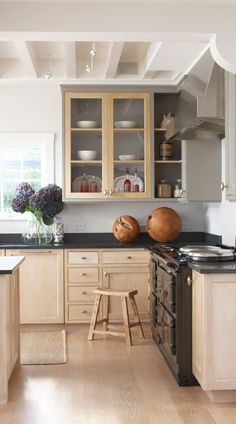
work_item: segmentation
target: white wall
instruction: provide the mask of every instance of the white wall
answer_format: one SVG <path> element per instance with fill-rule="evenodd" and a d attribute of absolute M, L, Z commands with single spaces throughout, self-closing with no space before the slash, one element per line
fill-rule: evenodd
<path fill-rule="evenodd" d="M 62 187 L 62 104 L 60 86 L 45 81 L 38 84 L 21 86 L 4 86 L 0 87 L 0 132 L 54 132 L 56 137 L 55 169 L 56 167 L 55 182 Z M 184 225 L 183 229 L 190 231 L 205 231 L 205 218 L 202 203 L 167 203 L 157 202 L 123 202 L 105 203 L 67 204 L 61 215 L 65 224 L 65 228 L 66 232 L 74 232 L 73 223 L 78 222 L 85 223 L 85 232 L 110 232 L 115 218 L 122 214 L 128 214 L 137 218 L 141 224 L 145 224 L 149 214 L 154 208 L 162 206 L 168 206 L 173 208 L 181 215 Z M 9 221 L 0 221 L 0 233 L 4 233 L 13 232 L 20 233 L 24 225 L 24 222 L 17 220 L 13 222 Z M 220 234 L 217 230 L 215 234 Z"/>

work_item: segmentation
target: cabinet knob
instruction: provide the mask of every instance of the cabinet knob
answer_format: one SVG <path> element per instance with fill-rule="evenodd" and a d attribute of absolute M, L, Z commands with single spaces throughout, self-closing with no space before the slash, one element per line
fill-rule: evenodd
<path fill-rule="evenodd" d="M 127 259 L 130 260 L 132 259 L 132 256 L 127 256 Z"/>
<path fill-rule="evenodd" d="M 86 274 L 88 273 L 82 273 L 79 275 L 84 276 L 88 275 Z"/>
<path fill-rule="evenodd" d="M 221 191 L 225 191 L 223 190 L 228 188 L 229 187 L 222 182 L 221 183 Z"/>
<path fill-rule="evenodd" d="M 81 313 L 84 314 L 88 312 L 86 310 L 82 310 Z"/>
<path fill-rule="evenodd" d="M 192 281 L 191 277 L 187 277 L 187 285 L 190 286 L 191 286 L 192 282 Z"/>
<path fill-rule="evenodd" d="M 85 260 L 87 259 L 87 257 L 83 257 L 80 259 Z"/>
<path fill-rule="evenodd" d="M 104 272 L 104 277 L 107 277 L 108 273 L 106 272 Z"/>
<path fill-rule="evenodd" d="M 85 291 L 84 291 L 80 294 L 85 295 L 88 293 Z"/>

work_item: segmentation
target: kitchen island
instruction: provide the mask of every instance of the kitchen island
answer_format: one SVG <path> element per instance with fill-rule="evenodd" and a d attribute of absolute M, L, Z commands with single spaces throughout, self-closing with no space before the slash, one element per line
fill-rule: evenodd
<path fill-rule="evenodd" d="M 0 348 L 0 404 L 6 403 L 8 400 L 8 382 L 14 367 L 19 361 L 20 357 L 19 328 L 19 267 L 24 260 L 24 256 L 17 256 L 13 257 L 0 257 L 0 341 L 1 339 Z"/>

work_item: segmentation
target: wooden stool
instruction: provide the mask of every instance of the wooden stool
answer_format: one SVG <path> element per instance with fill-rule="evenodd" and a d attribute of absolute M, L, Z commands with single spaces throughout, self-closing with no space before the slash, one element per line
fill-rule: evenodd
<path fill-rule="evenodd" d="M 125 336 L 128 345 L 132 345 L 131 333 L 130 329 L 137 326 L 139 335 L 140 338 L 144 339 L 144 334 L 139 315 L 135 299 L 134 297 L 138 292 L 137 290 L 129 291 L 123 291 L 114 289 L 104 288 L 99 288 L 93 291 L 96 293 L 95 301 L 93 310 L 88 338 L 88 340 L 93 340 L 95 334 L 107 334 L 117 336 Z M 110 331 L 108 327 L 109 323 L 109 296 L 117 296 L 121 298 L 121 302 L 124 324 L 124 332 L 116 331 Z M 105 315 L 103 319 L 97 320 L 102 296 L 105 296 Z M 127 299 L 129 299 L 133 310 L 135 321 L 130 324 L 127 303 Z M 103 322 L 104 330 L 96 330 L 96 325 Z"/>

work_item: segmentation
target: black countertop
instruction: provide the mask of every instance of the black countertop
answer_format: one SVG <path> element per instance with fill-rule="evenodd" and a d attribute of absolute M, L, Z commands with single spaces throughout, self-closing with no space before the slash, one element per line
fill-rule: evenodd
<path fill-rule="evenodd" d="M 0 234 L 0 249 L 18 249 L 22 250 L 27 249 L 98 249 L 114 248 L 118 249 L 131 248 L 152 248 L 157 242 L 150 237 L 147 233 L 141 233 L 137 239 L 129 243 L 122 243 L 117 240 L 112 233 L 65 233 L 64 242 L 58 244 L 52 243 L 45 245 L 32 245 L 23 243 L 21 234 Z M 202 232 L 184 232 L 172 242 L 166 243 L 178 247 L 185 244 L 199 243 L 217 245 L 222 243 L 222 237 Z M 230 261 L 228 262 L 189 262 L 189 267 L 194 270 L 200 273 L 236 273 L 236 261 Z"/>
<path fill-rule="evenodd" d="M 24 258 L 24 256 L 11 256 L 9 257 L 0 257 L 0 275 L 3 274 L 12 274 L 15 269 L 23 262 Z"/>
<path fill-rule="evenodd" d="M 99 249 L 114 248 L 146 248 L 154 246 L 157 242 L 150 237 L 147 233 L 141 233 L 133 242 L 127 243 L 119 242 L 112 233 L 66 233 L 64 237 L 64 242 L 57 244 L 52 242 L 52 243 L 45 245 L 32 245 L 23 243 L 21 234 L 0 234 L 0 249 L 49 249 L 59 249 L 78 248 L 82 249 L 93 248 Z M 195 243 L 221 244 L 221 237 L 201 232 L 182 232 L 175 241 L 167 244 L 176 245 L 181 245 L 184 243 Z"/>

